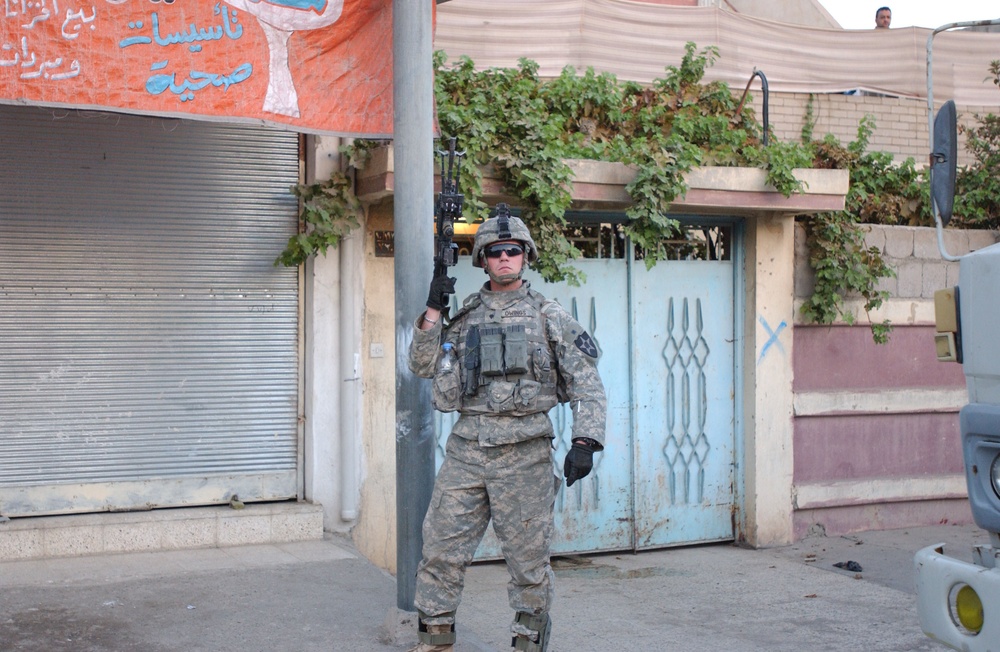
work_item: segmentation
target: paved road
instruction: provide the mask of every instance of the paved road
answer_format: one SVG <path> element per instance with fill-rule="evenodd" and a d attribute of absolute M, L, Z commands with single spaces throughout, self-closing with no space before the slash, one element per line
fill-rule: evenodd
<path fill-rule="evenodd" d="M 646 552 L 567 557 L 554 560 L 558 594 L 550 652 L 681 650 L 685 651 L 928 651 L 945 649 L 923 636 L 916 617 L 911 555 L 923 546 L 946 541 L 954 555 L 968 560 L 972 544 L 985 541 L 974 526 L 947 526 L 863 533 L 855 537 L 813 536 L 789 547 L 752 550 L 721 544 Z M 225 652 L 320 651 L 357 652 L 405 650 L 412 634 L 399 624 L 394 578 L 365 561 L 344 538 L 330 536 L 324 541 L 278 545 L 0 563 L 0 650 L 42 652 Z M 506 571 L 502 563 L 485 563 L 471 567 L 459 620 L 459 652 L 509 650 Z M 859 562 L 861 573 L 839 570 L 834 562 Z"/>

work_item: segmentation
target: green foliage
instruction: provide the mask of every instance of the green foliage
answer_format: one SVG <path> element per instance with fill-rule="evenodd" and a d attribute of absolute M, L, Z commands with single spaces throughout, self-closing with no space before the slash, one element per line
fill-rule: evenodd
<path fill-rule="evenodd" d="M 438 51 L 435 55 L 435 91 L 442 140 L 457 137 L 457 148 L 468 153 L 459 185 L 466 197 L 464 219 L 471 222 L 486 218 L 490 209 L 482 200 L 482 168 L 495 167 L 508 191 L 517 196 L 523 205 L 522 216 L 530 226 L 543 254 L 535 266 L 544 278 L 579 283 L 583 277 L 565 264 L 580 254 L 563 233 L 564 215 L 571 202 L 569 190 L 571 170 L 564 161 L 567 149 L 562 138 L 568 117 L 550 111 L 536 63 L 522 58 L 517 68 L 476 70 L 471 59 L 463 57 L 449 70 L 443 71 L 444 54 Z M 601 88 L 596 85 L 593 90 L 579 98 L 578 109 L 601 97 Z M 564 75 L 561 81 L 565 87 L 582 88 Z"/>
<path fill-rule="evenodd" d="M 918 170 L 912 158 L 897 164 L 888 153 L 868 151 L 875 122 L 869 115 L 860 122 L 856 140 L 844 146 L 831 135 L 816 140 L 812 97 L 807 106 L 800 142 L 761 143 L 762 128 L 751 109 L 743 109 L 724 82 L 703 83 L 705 71 L 717 61 L 719 50 L 688 43 L 679 65 L 666 67 L 664 76 L 647 86 L 617 80 L 613 75 L 568 67 L 555 79 L 541 80 L 537 63 L 522 58 L 516 67 L 478 70 L 467 56 L 448 66 L 445 52 L 434 53 L 437 112 L 443 142 L 453 135 L 468 158 L 459 184 L 466 198 L 464 219 L 472 223 L 486 218 L 490 209 L 483 200 L 483 171 L 492 168 L 518 205 L 541 251 L 536 269 L 546 280 L 579 283 L 584 277 L 572 264 L 581 254 L 567 236 L 565 213 L 569 207 L 572 175 L 566 159 L 589 159 L 624 163 L 635 168 L 636 176 L 626 189 L 632 201 L 624 229 L 650 267 L 667 255 L 663 242 L 678 235 L 678 223 L 670 217 L 670 206 L 687 191 L 683 176 L 694 166 L 756 166 L 766 170 L 769 183 L 787 197 L 803 189 L 792 170 L 806 167 L 847 169 L 851 177 L 845 212 L 803 217 L 816 276 L 816 291 L 803 307 L 804 316 L 819 323 L 853 319 L 842 307 L 845 295 L 863 296 L 866 310 L 877 308 L 887 295 L 878 289 L 879 279 L 893 275 L 875 249 L 865 248 L 861 223 L 932 225 L 926 171 Z M 346 178 L 339 174 L 324 183 L 293 187 L 301 201 L 305 233 L 292 238 L 276 264 L 295 265 L 337 243 L 357 223 L 361 210 Z M 958 172 L 954 225 L 998 228 L 1000 212 L 1000 117 L 978 117 L 979 127 L 963 130 L 976 164 Z M 360 169 L 373 142 L 360 140 L 343 150 L 351 166 Z M 885 323 L 872 325 L 875 341 L 885 341 L 890 327 Z M 1000 87 L 1000 61 L 993 61 L 990 79 Z"/>
<path fill-rule="evenodd" d="M 926 172 L 916 170 L 914 158 L 907 158 L 902 164 L 896 164 L 891 154 L 884 152 L 868 152 L 868 145 L 876 124 L 871 116 L 867 116 L 859 123 L 857 140 L 847 146 L 848 167 L 851 173 L 851 186 L 847 199 L 847 210 L 856 216 L 860 222 L 876 224 L 922 226 L 934 225 L 928 202 L 929 190 Z"/>
<path fill-rule="evenodd" d="M 458 149 L 468 152 L 459 185 L 466 197 L 464 220 L 474 222 L 486 218 L 490 209 L 482 199 L 483 170 L 494 169 L 508 194 L 514 196 L 541 252 L 535 268 L 545 280 L 578 283 L 584 278 L 571 264 L 581 254 L 567 237 L 565 214 L 570 205 L 572 173 L 565 160 L 577 158 L 618 162 L 635 167 L 636 176 L 626 189 L 632 200 L 625 230 L 650 266 L 667 256 L 664 240 L 678 235 L 678 222 L 669 217 L 670 206 L 687 191 L 683 175 L 696 165 L 755 165 L 767 168 L 769 180 L 787 196 L 801 188 L 790 172 L 795 167 L 808 164 L 811 156 L 801 145 L 776 143 L 765 149 L 760 144 L 761 128 L 750 109 L 742 110 L 726 83 L 702 83 L 705 72 L 718 58 L 717 47 L 699 49 L 689 42 L 679 65 L 666 67 L 664 76 L 647 87 L 589 69 L 581 73 L 568 66 L 556 79 L 540 80 L 537 63 L 522 58 L 516 67 L 478 70 L 467 56 L 449 65 L 443 51 L 434 54 L 437 115 L 443 143 L 455 136 Z M 278 262 L 291 265 L 337 242 L 352 224 L 354 213 L 347 204 L 340 212 L 316 199 L 340 186 L 330 181 L 328 190 L 300 185 L 295 192 L 304 199 L 303 218 L 308 227 L 305 234 L 293 238 Z M 367 144 L 359 140 L 345 150 L 353 167 L 362 167 Z"/>
<path fill-rule="evenodd" d="M 806 106 L 806 111 L 804 118 L 800 139 L 803 144 L 808 144 L 812 142 L 815 125 L 815 116 L 814 111 L 815 95 L 810 93 Z"/>
<path fill-rule="evenodd" d="M 336 247 L 342 238 L 359 225 L 359 220 L 363 213 L 361 205 L 353 191 L 351 179 L 336 171 L 329 179 L 319 183 L 291 186 L 291 192 L 300 199 L 300 221 L 306 225 L 306 231 L 289 239 L 286 248 L 275 261 L 275 265 L 296 266 L 303 263 L 311 256 L 325 253 L 329 247 Z"/>
<path fill-rule="evenodd" d="M 801 311 L 805 318 L 816 323 L 828 324 L 840 319 L 850 324 L 855 320 L 853 314 L 844 310 L 844 298 L 850 294 L 858 294 L 865 300 L 864 309 L 867 313 L 879 307 L 888 296 L 888 291 L 878 289 L 879 279 L 894 276 L 876 247 L 866 247 L 860 224 L 866 216 L 893 219 L 914 194 L 919 195 L 919 179 L 911 159 L 898 168 L 892 165 L 892 157 L 880 152 L 868 153 L 867 147 L 875 125 L 871 116 L 865 116 L 859 125 L 856 140 L 844 147 L 829 134 L 822 142 L 815 143 L 816 167 L 825 168 L 848 169 L 850 174 L 850 188 L 845 202 L 846 210 L 801 217 L 810 253 L 810 266 L 815 270 L 815 283 L 812 295 L 802 304 Z M 885 343 L 892 328 L 887 320 L 880 323 L 869 320 L 874 340 L 878 343 Z"/>
<path fill-rule="evenodd" d="M 810 143 L 815 152 L 813 167 L 848 169 L 850 173 L 850 187 L 845 209 L 857 218 L 858 223 L 918 226 L 935 226 L 929 194 L 929 177 L 927 168 L 918 169 L 912 157 L 898 164 L 887 152 L 869 152 L 868 148 L 875 125 L 872 116 L 866 116 L 859 125 L 857 140 L 843 147 L 832 135 Z M 958 228 L 1000 228 L 1000 116 L 973 114 L 976 126 L 958 125 L 958 131 L 966 137 L 965 147 L 974 160 L 973 164 L 958 168 L 952 225 Z M 990 64 L 991 81 L 1000 87 L 1000 59 Z M 812 133 L 811 106 L 807 106 L 807 123 L 803 130 L 803 139 Z"/>
<path fill-rule="evenodd" d="M 974 114 L 978 126 L 971 128 L 960 125 L 959 130 L 966 135 L 966 150 L 974 157 L 975 165 L 960 169 L 957 174 L 953 224 L 961 228 L 1000 228 L 1000 116 L 993 114 L 982 115 Z M 1000 61 L 994 61 L 990 71 L 998 75 L 996 82 L 1000 85 Z"/>
<path fill-rule="evenodd" d="M 694 43 L 688 43 L 680 65 L 667 67 L 665 76 L 646 87 L 589 69 L 581 74 L 569 66 L 552 80 L 539 80 L 536 63 L 522 59 L 516 68 L 476 70 L 473 62 L 465 56 L 447 68 L 443 52 L 435 53 L 435 90 L 442 138 L 457 137 L 458 148 L 467 152 L 471 164 L 463 168 L 462 189 L 466 196 L 466 220 L 472 222 L 486 217 L 489 208 L 482 202 L 481 168 L 493 165 L 507 191 L 518 198 L 523 216 L 539 246 L 540 257 L 535 267 L 545 280 L 579 282 L 583 277 L 571 264 L 581 254 L 566 237 L 565 213 L 570 204 L 571 171 L 564 161 L 570 157 L 626 163 L 636 168 L 636 178 L 625 188 L 632 200 L 624 231 L 643 252 L 649 267 L 667 256 L 663 241 L 679 232 L 677 221 L 669 217 L 669 206 L 687 190 L 682 176 L 696 165 L 764 165 L 773 175 L 775 182 L 789 193 L 798 188 L 790 174 L 792 158 L 806 162 L 809 157 L 793 151 L 795 146 L 762 150 L 759 143 L 760 128 L 750 110 L 737 113 L 738 102 L 724 82 L 701 83 L 706 69 L 719 57 L 715 47 L 698 50 Z"/>
<path fill-rule="evenodd" d="M 816 286 L 813 294 L 801 309 L 808 319 L 821 323 L 830 323 L 838 318 L 851 322 L 851 316 L 842 312 L 844 296 L 854 293 L 864 298 L 866 311 L 877 308 L 888 295 L 877 289 L 877 279 L 893 275 L 876 249 L 864 247 L 860 223 L 933 227 L 927 169 L 917 169 L 912 157 L 898 164 L 889 153 L 867 151 L 875 126 L 874 120 L 867 115 L 859 124 L 857 140 L 844 147 L 831 136 L 812 143 L 816 156 L 813 167 L 845 168 L 850 171 L 850 187 L 844 212 L 801 218 L 807 230 L 811 264 L 816 272 Z M 959 125 L 959 131 L 966 136 L 966 150 L 973 156 L 974 164 L 958 169 L 952 225 L 961 228 L 1000 228 L 1000 117 L 993 114 L 975 115 L 976 127 Z M 871 324 L 875 341 L 884 341 L 891 327 L 885 322 Z M 992 61 L 989 69 L 993 83 L 1000 87 L 1000 60 Z M 807 124 L 803 131 L 803 139 L 812 133 L 811 110 L 807 107 Z"/>
<path fill-rule="evenodd" d="M 786 197 L 803 190 L 803 183 L 794 177 L 793 172 L 794 168 L 812 168 L 814 155 L 811 149 L 800 144 L 777 141 L 772 141 L 769 145 L 758 150 L 750 160 L 766 170 L 768 183 Z"/>
<path fill-rule="evenodd" d="M 878 289 L 878 279 L 893 276 L 894 272 L 887 266 L 878 249 L 865 246 L 863 231 L 859 228 L 856 216 L 846 211 L 816 214 L 804 221 L 810 253 L 809 261 L 815 272 L 815 285 L 812 296 L 803 303 L 801 310 L 804 317 L 816 323 L 831 324 L 839 318 L 849 324 L 854 322 L 853 314 L 843 310 L 844 295 L 854 292 L 863 296 L 866 313 L 878 308 L 888 296 L 888 291 Z M 891 326 L 887 320 L 880 323 L 871 321 L 872 338 L 878 343 L 886 343 Z"/>

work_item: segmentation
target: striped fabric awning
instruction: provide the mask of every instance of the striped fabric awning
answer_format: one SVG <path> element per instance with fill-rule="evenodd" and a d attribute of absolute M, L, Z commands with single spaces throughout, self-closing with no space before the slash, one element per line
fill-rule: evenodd
<path fill-rule="evenodd" d="M 566 65 L 613 73 L 619 78 L 646 83 L 663 76 L 665 67 L 680 64 L 687 41 L 696 43 L 699 48 L 716 45 L 721 57 L 706 74 L 706 80 L 725 80 L 735 89 L 744 87 L 756 68 L 765 74 L 772 92 L 837 93 L 857 89 L 897 96 L 927 98 L 926 47 L 931 30 L 913 27 L 887 30 L 847 30 L 806 27 L 750 17 L 713 7 L 677 7 L 622 0 L 507 0 L 501 4 L 491 0 L 452 0 L 438 7 L 434 49 L 444 50 L 451 60 L 467 54 L 479 68 L 515 66 L 520 56 L 539 62 L 542 77 L 557 76 Z M 990 61 L 1000 58 L 1000 34 L 962 30 L 939 34 L 934 40 L 934 98 L 939 101 L 954 99 L 958 105 L 1000 105 L 1000 90 L 987 78 Z"/>

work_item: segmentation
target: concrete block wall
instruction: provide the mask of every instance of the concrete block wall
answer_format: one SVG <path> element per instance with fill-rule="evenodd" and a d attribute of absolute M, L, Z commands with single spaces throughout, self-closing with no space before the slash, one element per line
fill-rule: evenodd
<path fill-rule="evenodd" d="M 869 151 L 885 151 L 893 154 L 896 161 L 901 162 L 911 156 L 920 167 L 926 163 L 930 149 L 928 138 L 928 116 L 926 100 L 915 98 L 899 98 L 862 95 L 790 93 L 770 93 L 769 98 L 769 121 L 772 127 L 771 136 L 783 141 L 800 141 L 809 102 L 812 96 L 814 125 L 812 137 L 819 139 L 830 132 L 845 145 L 855 140 L 859 123 L 865 115 L 873 115 L 875 122 L 875 129 L 870 140 Z M 972 127 L 976 125 L 974 114 L 1000 113 L 1000 92 L 997 106 L 958 106 L 958 123 Z M 965 150 L 965 137 L 959 133 L 959 165 L 968 165 L 973 159 Z M 763 100 L 758 89 L 754 94 L 753 103 L 758 119 L 762 119 Z"/>
<path fill-rule="evenodd" d="M 944 261 L 939 254 L 936 229 L 928 227 L 864 225 L 866 246 L 876 248 L 897 276 L 881 279 L 878 288 L 889 291 L 889 303 L 904 301 L 933 302 L 934 291 L 958 284 L 958 262 Z M 971 252 L 1000 241 L 1000 232 L 988 230 L 966 230 L 944 229 L 943 240 L 948 253 L 957 256 Z M 809 263 L 808 245 L 804 227 L 797 223 L 795 238 L 795 298 L 802 301 L 811 295 L 814 287 L 815 275 Z M 919 320 L 925 323 L 932 321 L 932 316 Z"/>
<path fill-rule="evenodd" d="M 890 227 L 878 225 L 869 225 L 865 243 L 880 250 L 885 260 L 896 272 L 896 278 L 888 278 L 881 281 L 879 289 L 887 290 L 894 299 L 919 299 L 932 302 L 935 290 L 956 285 L 958 281 L 959 262 L 944 261 L 939 253 L 936 229 L 926 227 Z M 947 253 L 958 256 L 974 251 L 997 242 L 997 233 L 989 230 L 955 230 L 945 229 L 943 239 Z"/>
<path fill-rule="evenodd" d="M 878 250 L 897 275 L 880 284 L 891 296 L 873 319 L 890 319 L 894 328 L 888 344 L 874 344 L 859 296 L 847 299 L 845 306 L 857 319 L 857 324 L 807 325 L 798 315 L 793 330 L 794 405 L 793 428 L 793 529 L 796 539 L 819 530 L 833 536 L 871 529 L 970 522 L 958 425 L 958 410 L 967 400 L 961 366 L 937 361 L 933 350 L 933 292 L 958 283 L 958 264 L 941 259 L 934 228 L 866 225 L 865 244 Z M 810 295 L 814 283 L 803 226 L 796 225 L 795 295 L 799 303 Z M 998 238 L 995 232 L 945 230 L 944 241 L 949 254 L 959 255 L 996 243 Z"/>

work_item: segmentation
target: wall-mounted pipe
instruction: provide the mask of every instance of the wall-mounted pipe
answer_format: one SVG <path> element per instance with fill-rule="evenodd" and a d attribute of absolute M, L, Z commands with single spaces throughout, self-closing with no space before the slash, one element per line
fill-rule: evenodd
<path fill-rule="evenodd" d="M 762 71 L 755 69 L 747 83 L 736 112 L 736 117 L 740 116 L 743 107 L 747 98 L 750 87 L 755 77 L 760 77 L 763 96 L 763 108 L 762 112 L 763 132 L 762 142 L 765 147 L 768 145 L 769 139 L 768 135 L 769 131 L 769 94 L 768 83 L 766 77 Z"/>
<path fill-rule="evenodd" d="M 340 298 L 340 363 L 339 376 L 341 380 L 340 397 L 340 470 L 341 481 L 340 500 L 341 504 L 340 517 L 343 522 L 354 522 L 358 517 L 359 490 L 360 442 L 362 435 L 361 396 L 361 331 L 362 281 L 364 237 L 362 229 L 341 241 L 339 262 L 341 287 Z"/>

